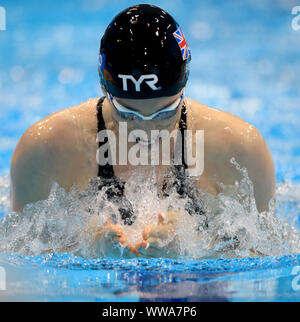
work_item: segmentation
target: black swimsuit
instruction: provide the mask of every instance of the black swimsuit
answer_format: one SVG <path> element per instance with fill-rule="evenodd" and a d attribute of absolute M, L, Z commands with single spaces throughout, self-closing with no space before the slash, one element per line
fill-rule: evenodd
<path fill-rule="evenodd" d="M 108 200 L 113 202 L 115 201 L 120 204 L 119 211 L 122 219 L 126 225 L 130 225 L 134 223 L 135 218 L 131 203 L 124 197 L 125 182 L 115 177 L 113 166 L 108 163 L 98 167 L 98 175 L 101 179 L 99 186 L 99 190 L 107 186 L 106 194 Z M 182 197 L 188 196 L 191 201 L 187 210 L 191 214 L 203 214 L 202 207 L 198 205 L 193 201 L 195 196 L 186 190 L 187 185 L 185 171 L 187 167 L 184 156 L 185 148 L 184 132 L 187 127 L 187 119 L 185 102 L 183 103 L 179 125 L 182 141 L 182 160 L 181 165 L 172 165 L 171 173 L 175 179 L 172 183 L 171 186 L 175 187 L 178 194 Z M 105 97 L 105 96 L 99 99 L 97 107 L 98 132 L 106 129 L 102 111 L 102 107 Z M 162 195 L 167 198 L 168 195 L 168 191 L 171 187 L 166 179 L 162 187 Z M 103 144 L 107 144 L 107 136 L 103 142 L 99 142 L 99 149 Z"/>

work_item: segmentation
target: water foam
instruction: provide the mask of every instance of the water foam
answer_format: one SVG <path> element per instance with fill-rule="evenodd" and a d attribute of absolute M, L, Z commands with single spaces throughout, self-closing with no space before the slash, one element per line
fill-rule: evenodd
<path fill-rule="evenodd" d="M 293 183 L 283 182 L 277 185 L 276 206 L 273 200 L 270 204 L 270 211 L 259 213 L 256 208 L 252 184 L 245 169 L 241 169 L 235 161 L 231 160 L 232 164 L 242 173 L 243 179 L 234 186 L 228 186 L 220 185 L 221 193 L 216 197 L 195 188 L 191 183 L 188 188 L 195 197 L 199 200 L 204 213 L 191 216 L 188 212 L 189 198 L 181 198 L 173 190 L 167 198 L 160 198 L 153 178 L 145 182 L 141 178 L 134 176 L 126 183 L 125 190 L 126 197 L 131 203 L 137 219 L 132 226 L 124 226 L 133 241 L 138 240 L 145 225 L 157 223 L 157 213 L 173 209 L 184 215 L 184 224 L 180 226 L 177 232 L 178 244 L 177 257 L 188 259 L 239 258 L 263 256 L 277 256 L 300 253 L 300 234 L 297 227 L 300 204 L 300 186 Z M 98 180 L 93 180 L 87 190 L 81 191 L 74 189 L 68 194 L 55 183 L 47 200 L 39 201 L 35 203 L 26 205 L 21 213 L 9 212 L 9 176 L 2 176 L 0 184 L 0 207 L 3 217 L 0 226 L 0 253 L 33 255 L 35 256 L 50 253 L 67 253 L 88 258 L 103 257 L 107 256 L 121 258 L 135 257 L 128 250 L 123 248 L 118 244 L 113 246 L 92 242 L 87 228 L 91 218 L 96 218 L 97 225 L 102 225 L 113 213 L 117 213 L 117 205 L 107 200 L 104 190 L 98 191 Z M 168 257 L 165 252 L 158 252 L 155 257 Z M 123 225 L 122 221 L 117 218 L 118 224 Z"/>

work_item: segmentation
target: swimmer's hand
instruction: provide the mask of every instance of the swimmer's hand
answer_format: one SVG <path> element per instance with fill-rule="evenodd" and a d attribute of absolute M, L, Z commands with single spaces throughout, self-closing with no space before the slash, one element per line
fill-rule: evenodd
<path fill-rule="evenodd" d="M 141 244 L 135 247 L 138 248 L 141 255 L 150 256 L 168 256 L 172 257 L 178 255 L 179 251 L 180 251 L 178 237 L 177 233 L 178 229 L 183 222 L 183 216 L 174 211 L 163 213 L 158 214 L 158 223 L 155 225 L 149 225 L 144 228 L 142 236 L 143 236 L 143 240 Z"/>
<path fill-rule="evenodd" d="M 150 257 L 156 257 L 167 256 L 174 257 L 178 255 L 180 250 L 177 232 L 179 227 L 183 224 L 183 216 L 174 211 L 163 213 L 158 213 L 157 224 L 153 225 L 149 225 L 144 228 L 142 234 L 142 241 L 136 244 L 129 243 L 123 228 L 122 226 L 113 223 L 111 219 L 107 220 L 104 225 L 100 226 L 99 221 L 97 217 L 91 219 L 88 226 L 88 234 L 94 243 L 110 245 L 112 247 L 117 247 L 121 246 L 128 249 L 132 254 Z"/>
<path fill-rule="evenodd" d="M 122 246 L 124 243 L 126 238 L 125 237 L 122 227 L 119 225 L 113 224 L 112 220 L 110 219 L 105 222 L 105 223 L 102 227 L 98 226 L 95 232 L 95 238 L 97 241 L 105 239 L 113 242 L 114 241 L 118 241 Z"/>
<path fill-rule="evenodd" d="M 127 239 L 125 235 L 123 227 L 117 224 L 114 224 L 112 220 L 110 219 L 107 220 L 104 225 L 100 226 L 98 221 L 99 221 L 97 217 L 93 217 L 90 221 L 88 225 L 88 234 L 92 242 L 95 243 L 110 245 L 112 247 L 118 248 L 119 246 L 128 248 L 130 252 L 131 252 L 137 255 L 138 252 L 135 246 L 128 244 Z"/>

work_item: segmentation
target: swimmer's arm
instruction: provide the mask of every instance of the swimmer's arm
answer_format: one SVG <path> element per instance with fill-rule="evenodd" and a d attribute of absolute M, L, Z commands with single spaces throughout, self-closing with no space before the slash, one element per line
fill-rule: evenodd
<path fill-rule="evenodd" d="M 261 135 L 258 130 L 255 129 L 250 137 L 250 141 L 247 148 L 242 148 L 241 157 L 241 165 L 247 169 L 250 180 L 253 182 L 254 190 L 254 194 L 258 211 L 260 212 L 264 211 L 269 210 L 269 202 L 275 197 L 276 181 L 276 177 L 274 165 L 271 154 L 267 145 L 264 139 Z"/>
<path fill-rule="evenodd" d="M 253 128 L 251 134 L 247 134 L 242 137 L 240 135 L 233 139 L 231 144 L 226 154 L 227 158 L 227 163 L 233 156 L 240 166 L 247 169 L 249 177 L 253 184 L 254 190 L 254 194 L 257 208 L 259 212 L 269 210 L 269 203 L 271 199 L 275 198 L 276 179 L 274 165 L 270 151 L 264 139 L 257 129 Z M 229 171 L 223 171 L 222 174 L 227 173 L 228 177 L 224 178 L 223 183 L 234 184 L 235 181 L 240 181 L 242 177 L 239 171 L 238 172 L 232 164 L 228 170 Z"/>
<path fill-rule="evenodd" d="M 45 200 L 49 195 L 52 183 L 51 176 L 52 169 L 51 165 L 51 161 L 54 157 L 49 148 L 43 141 L 45 138 L 39 136 L 36 128 L 32 125 L 23 135 L 17 145 L 12 157 L 10 171 L 10 195 L 11 211 L 21 211 L 26 204 L 35 202 L 41 200 Z"/>

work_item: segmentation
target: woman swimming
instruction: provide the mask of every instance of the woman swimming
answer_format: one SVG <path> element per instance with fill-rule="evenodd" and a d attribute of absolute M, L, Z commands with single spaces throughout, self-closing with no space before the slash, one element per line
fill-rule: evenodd
<path fill-rule="evenodd" d="M 246 168 L 253 185 L 257 209 L 261 212 L 268 209 L 269 202 L 275 195 L 275 173 L 272 159 L 266 143 L 258 131 L 250 124 L 228 113 L 208 107 L 184 96 L 184 91 L 188 78 L 191 53 L 181 28 L 171 16 L 160 8 L 150 5 L 136 5 L 122 11 L 109 24 L 101 41 L 99 72 L 104 97 L 91 99 L 79 105 L 59 111 L 32 125 L 23 135 L 14 152 L 11 164 L 11 207 L 13 211 L 22 211 L 24 205 L 48 198 L 54 180 L 68 192 L 74 186 L 85 189 L 93 178 L 99 176 L 101 180 L 100 189 L 105 187 L 108 197 L 120 203 L 119 214 L 124 223 L 129 225 L 134 222 L 134 214 L 124 195 L 124 183 L 133 176 L 152 177 L 154 168 L 157 185 L 161 187 L 162 196 L 168 193 L 169 177 L 173 175 L 173 184 L 180 195 L 187 195 L 185 177 L 189 177 L 197 187 L 216 196 L 220 191 L 219 183 L 232 185 L 241 179 L 241 173 L 229 162 L 234 157 L 240 166 Z M 175 211 L 158 215 L 157 224 L 144 227 L 139 241 L 134 244 L 130 243 L 123 226 L 109 219 L 101 228 L 93 219 L 89 224 L 90 230 L 97 240 L 107 239 L 116 240 L 136 254 L 140 248 L 149 249 L 160 244 L 160 240 L 168 238 L 170 248 L 175 245 L 172 237 L 183 222 L 183 215 Z M 167 149 L 163 138 L 176 142 Z M 153 150 L 158 154 L 153 163 Z M 204 210 L 196 209 L 200 214 Z"/>

